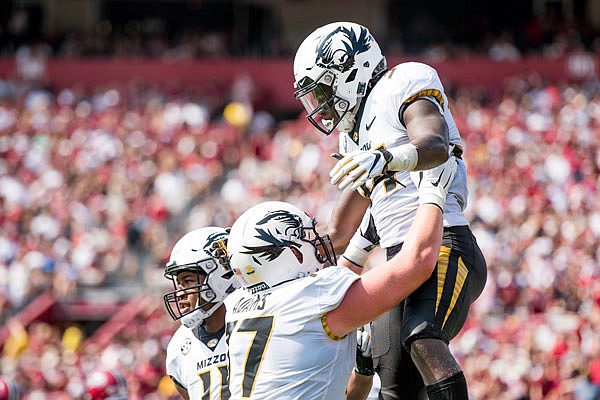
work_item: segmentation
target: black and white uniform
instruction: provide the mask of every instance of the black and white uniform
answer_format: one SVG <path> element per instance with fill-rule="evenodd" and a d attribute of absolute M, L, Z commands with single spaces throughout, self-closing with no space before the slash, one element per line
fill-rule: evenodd
<path fill-rule="evenodd" d="M 227 350 L 224 328 L 215 334 L 206 332 L 201 325 L 193 330 L 181 325 L 171 339 L 167 347 L 166 366 L 166 372 L 174 381 L 187 390 L 190 399 L 225 400 L 230 398 L 228 385 Z"/>
<path fill-rule="evenodd" d="M 436 338 L 449 342 L 463 328 L 470 306 L 482 292 L 487 278 L 486 262 L 463 213 L 468 197 L 466 167 L 461 158 L 463 143 L 449 108 L 442 84 L 435 69 L 423 63 L 408 62 L 399 64 L 385 73 L 367 96 L 354 132 L 340 133 L 339 141 L 340 153 L 346 153 L 357 149 L 372 150 L 381 145 L 390 148 L 409 143 L 410 139 L 402 119 L 403 111 L 416 99 L 426 99 L 435 104 L 447 123 L 451 148 L 459 163 L 457 172 L 449 190 L 443 216 L 444 232 L 442 247 L 436 268 L 430 279 L 398 306 L 373 323 L 373 354 L 376 370 L 382 381 L 382 395 L 384 399 L 413 399 L 424 384 L 407 351 L 416 338 Z M 407 171 L 399 171 L 367 182 L 365 186 L 371 202 L 370 213 L 380 246 L 385 249 L 388 259 L 400 251 L 418 207 L 418 192 Z M 364 236 L 357 232 L 349 246 L 370 248 Z"/>

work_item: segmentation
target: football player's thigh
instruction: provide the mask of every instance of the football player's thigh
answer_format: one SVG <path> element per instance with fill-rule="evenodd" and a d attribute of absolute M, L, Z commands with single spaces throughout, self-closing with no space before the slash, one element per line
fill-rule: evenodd
<path fill-rule="evenodd" d="M 436 316 L 437 291 L 438 283 L 436 267 L 431 277 L 405 300 L 404 317 L 402 327 L 403 346 L 406 350 L 410 351 L 410 346 L 417 338 L 437 338 L 447 342 L 448 339 L 443 332 L 443 327 L 442 320 Z"/>
<path fill-rule="evenodd" d="M 449 259 L 449 264 L 456 264 L 459 271 L 459 284 L 461 278 L 468 282 L 467 292 L 465 297 L 470 306 L 479 296 L 483 290 L 487 279 L 487 265 L 484 257 L 471 230 L 468 226 L 458 226 L 444 229 L 443 246 L 451 248 L 451 253 Z"/>
<path fill-rule="evenodd" d="M 424 385 L 421 377 L 410 356 L 403 348 L 401 335 L 402 319 L 404 303 L 402 303 L 372 323 L 372 349 L 375 368 L 381 380 L 380 399 L 389 400 L 416 400 L 418 392 Z"/>
<path fill-rule="evenodd" d="M 485 284 L 486 276 L 486 268 L 485 261 L 470 232 L 467 227 L 457 227 L 445 230 L 443 243 L 437 265 L 431 277 L 423 285 L 407 298 L 404 313 L 403 335 L 405 339 L 404 346 L 408 347 L 416 338 L 436 338 L 448 341 L 455 337 L 462 328 L 467 317 L 470 306 L 481 293 Z"/>
<path fill-rule="evenodd" d="M 438 289 L 436 295 L 436 323 L 441 325 L 443 330 L 449 339 L 454 338 L 461 330 L 468 315 L 471 304 L 476 300 L 483 291 L 487 278 L 487 266 L 482 253 L 470 229 L 464 225 L 445 229 L 442 247 L 436 270 Z"/>

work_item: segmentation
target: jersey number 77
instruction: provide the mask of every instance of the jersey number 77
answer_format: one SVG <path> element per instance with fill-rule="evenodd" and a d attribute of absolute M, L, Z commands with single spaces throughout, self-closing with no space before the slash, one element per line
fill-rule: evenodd
<path fill-rule="evenodd" d="M 227 323 L 226 331 L 228 347 L 232 336 L 238 335 L 251 335 L 249 350 L 246 353 L 246 359 L 243 365 L 242 390 L 242 397 L 247 398 L 251 396 L 254 386 L 263 358 L 265 351 L 272 333 L 274 316 L 259 316 L 245 319 L 241 319 Z"/>

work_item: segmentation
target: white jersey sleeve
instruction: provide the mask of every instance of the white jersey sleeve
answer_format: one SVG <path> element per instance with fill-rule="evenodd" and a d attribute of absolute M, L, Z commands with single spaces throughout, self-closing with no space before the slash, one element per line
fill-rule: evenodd
<path fill-rule="evenodd" d="M 171 339 L 167 347 L 166 362 L 166 373 L 179 384 L 187 390 L 190 399 L 228 400 L 229 396 L 227 365 L 227 348 L 224 334 L 219 339 L 213 350 L 196 338 L 191 329 L 181 325 Z"/>
<path fill-rule="evenodd" d="M 345 267 L 332 266 L 307 277 L 288 282 L 273 288 L 253 294 L 243 289 L 238 289 L 226 298 L 227 313 L 226 317 L 229 347 L 231 399 L 289 400 L 293 399 L 345 400 L 345 391 L 349 377 L 355 362 L 356 334 L 350 334 L 338 340 L 332 339 L 325 331 L 322 320 L 324 314 L 338 306 L 351 284 L 360 277 Z"/>
<path fill-rule="evenodd" d="M 392 81 L 390 94 L 394 100 L 396 108 L 400 112 L 400 116 L 405 108 L 414 101 L 419 98 L 426 98 L 436 105 L 441 114 L 443 115 L 448 126 L 450 143 L 456 145 L 462 146 L 463 144 L 448 104 L 448 100 L 442 83 L 436 70 L 427 64 L 415 62 L 408 62 L 397 65 L 392 71 Z M 396 69 L 398 69 L 398 75 L 394 74 Z"/>
<path fill-rule="evenodd" d="M 395 109 L 400 111 L 418 98 L 426 98 L 432 101 L 438 108 L 442 115 L 447 107 L 447 101 L 442 84 L 435 69 L 426 64 L 415 62 L 406 62 L 398 65 L 388 72 L 387 78 L 390 82 L 390 94 L 392 98 Z"/>

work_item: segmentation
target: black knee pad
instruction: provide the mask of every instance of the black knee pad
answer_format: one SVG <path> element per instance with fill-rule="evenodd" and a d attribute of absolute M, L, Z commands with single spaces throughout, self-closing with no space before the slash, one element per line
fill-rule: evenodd
<path fill-rule="evenodd" d="M 402 343 L 405 350 L 410 353 L 413 342 L 419 339 L 423 339 L 427 338 L 440 340 L 448 344 L 449 341 L 446 335 L 431 323 L 424 321 L 409 332 L 404 331 L 403 334 L 404 339 Z"/>
<path fill-rule="evenodd" d="M 426 388 L 429 400 L 468 400 L 468 395 L 467 382 L 462 371 L 432 385 L 426 386 Z"/>

